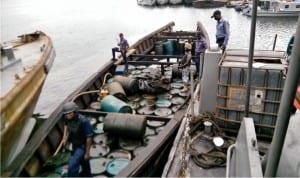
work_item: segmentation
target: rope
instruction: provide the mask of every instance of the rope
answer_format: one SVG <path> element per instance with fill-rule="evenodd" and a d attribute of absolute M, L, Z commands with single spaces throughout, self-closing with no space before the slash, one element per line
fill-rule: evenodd
<path fill-rule="evenodd" d="M 214 120 L 215 120 L 214 114 L 209 112 L 205 112 L 205 113 L 200 114 L 192 120 L 190 122 L 190 127 L 191 129 L 189 133 L 191 138 L 190 143 L 188 150 L 188 151 L 191 156 L 191 157 L 195 164 L 201 167 L 206 169 L 216 167 L 222 167 L 226 166 L 226 151 L 229 146 L 230 145 L 234 143 L 234 141 L 230 138 L 225 136 L 225 135 L 222 129 L 218 126 Z M 213 147 L 211 150 L 205 153 L 201 152 L 201 153 L 195 149 L 194 144 L 196 140 L 202 140 L 211 143 Z M 208 121 L 212 123 L 213 131 L 211 136 L 207 135 L 205 135 L 203 131 L 198 131 L 204 129 L 199 129 L 199 127 L 201 127 L 205 121 Z M 212 142 L 212 138 L 216 136 L 221 136 L 224 140 L 225 141 L 223 145 L 219 148 L 215 147 L 213 143 Z"/>

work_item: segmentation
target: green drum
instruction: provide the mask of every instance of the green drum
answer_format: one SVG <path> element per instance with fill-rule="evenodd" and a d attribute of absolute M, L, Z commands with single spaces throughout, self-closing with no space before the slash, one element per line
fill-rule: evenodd
<path fill-rule="evenodd" d="M 140 138 L 144 136 L 146 129 L 146 123 L 147 125 L 146 117 L 141 115 L 122 114 L 112 113 L 108 113 L 105 118 L 104 121 L 104 126 L 103 128 L 105 132 L 107 132 L 118 135 L 130 137 L 135 138 Z"/>
<path fill-rule="evenodd" d="M 106 95 L 108 96 L 104 97 L 101 103 L 101 109 L 104 111 L 108 112 L 125 113 L 131 113 L 133 112 L 131 107 L 126 103 L 123 101 L 112 95 Z"/>
<path fill-rule="evenodd" d="M 174 52 L 176 48 L 176 41 L 174 40 L 169 40 L 165 42 L 164 41 L 164 45 L 163 43 L 164 50 L 167 55 L 172 55 Z"/>

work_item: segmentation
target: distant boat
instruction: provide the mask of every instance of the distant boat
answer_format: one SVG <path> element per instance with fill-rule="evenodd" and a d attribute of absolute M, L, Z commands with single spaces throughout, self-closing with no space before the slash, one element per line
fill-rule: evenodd
<path fill-rule="evenodd" d="M 258 4 L 257 12 L 257 16 L 260 17 L 281 17 L 279 16 L 286 17 L 298 17 L 300 12 L 300 1 L 289 1 L 271 0 L 260 0 Z M 242 13 L 247 16 L 252 16 L 252 5 L 250 5 L 247 9 L 247 10 Z"/>
<path fill-rule="evenodd" d="M 172 5 L 182 4 L 183 2 L 183 0 L 169 0 L 169 3 Z"/>
<path fill-rule="evenodd" d="M 11 156 L 16 148 L 16 143 L 19 139 L 23 129 L 31 117 L 41 91 L 44 82 L 55 58 L 55 52 L 50 38 L 42 32 L 38 31 L 34 33 L 22 35 L 17 39 L 13 41 L 1 43 L 1 61 L 0 65 L 1 77 L 1 96 L 0 100 L 1 106 L 1 165 L 2 170 L 11 159 Z"/>
<path fill-rule="evenodd" d="M 230 0 L 226 3 L 226 7 L 230 8 L 233 7 L 234 8 L 242 5 L 246 3 L 247 3 L 247 1 L 241 0 Z"/>
<path fill-rule="evenodd" d="M 169 2 L 169 0 L 156 0 L 157 5 L 167 5 Z"/>
<path fill-rule="evenodd" d="M 194 0 L 183 0 L 184 4 L 190 6 L 191 6 Z"/>
<path fill-rule="evenodd" d="M 148 6 L 155 6 L 156 4 L 156 0 L 137 0 L 137 4 L 139 5 Z"/>
<path fill-rule="evenodd" d="M 220 7 L 225 6 L 227 2 L 227 0 L 196 0 L 194 1 L 193 1 L 192 5 L 194 6 L 192 7 L 199 8 L 205 8 Z"/>

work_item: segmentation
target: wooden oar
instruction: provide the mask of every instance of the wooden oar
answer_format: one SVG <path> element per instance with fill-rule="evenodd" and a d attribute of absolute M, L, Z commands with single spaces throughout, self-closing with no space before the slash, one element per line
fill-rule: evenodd
<path fill-rule="evenodd" d="M 56 156 L 62 147 L 64 142 L 62 140 L 61 142 L 53 155 L 53 157 Z"/>
<path fill-rule="evenodd" d="M 64 144 L 63 143 L 65 142 L 61 141 L 59 145 L 53 155 L 45 162 L 43 166 L 49 165 L 50 162 L 51 164 L 61 149 Z"/>

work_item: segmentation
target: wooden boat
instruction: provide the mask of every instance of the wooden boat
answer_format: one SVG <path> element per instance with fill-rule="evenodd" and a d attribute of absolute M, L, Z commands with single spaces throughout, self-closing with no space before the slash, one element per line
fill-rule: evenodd
<path fill-rule="evenodd" d="M 230 8 L 234 8 L 242 5 L 243 4 L 247 3 L 247 1 L 243 0 L 230 0 L 226 3 L 226 7 Z"/>
<path fill-rule="evenodd" d="M 156 0 L 157 5 L 167 5 L 169 2 L 169 0 Z"/>
<path fill-rule="evenodd" d="M 300 74 L 300 60 L 292 61 L 286 75 L 287 57 L 285 51 L 255 50 L 228 49 L 224 54 L 214 51 L 206 51 L 204 61 L 204 69 L 201 81 L 198 85 L 191 103 L 188 112 L 182 122 L 169 155 L 168 161 L 165 166 L 162 177 L 300 177 L 298 167 L 300 160 L 298 156 L 300 148 L 300 138 L 296 136 L 300 128 L 299 122 L 300 114 L 293 115 L 290 111 L 293 104 Z M 294 50 L 292 59 L 300 59 L 300 53 Z M 300 38 L 300 22 L 298 22 L 296 39 Z M 250 75 L 250 83 L 245 75 Z M 295 49 L 300 45 L 298 40 Z"/>
<path fill-rule="evenodd" d="M 188 6 L 191 6 L 193 1 L 194 0 L 183 0 L 184 4 Z"/>
<path fill-rule="evenodd" d="M 104 110 L 103 104 L 108 97 L 113 95 L 104 96 L 108 93 L 105 89 L 108 73 L 124 75 L 124 65 L 114 65 L 121 63 L 118 61 L 110 61 L 104 65 L 87 80 L 73 93 L 67 97 L 65 101 L 73 100 L 79 107 L 79 112 L 90 118 L 101 118 L 105 117 L 124 118 L 146 117 L 147 123 L 146 135 L 138 142 L 144 144 L 144 148 L 139 151 L 139 154 L 135 154 L 136 150 L 128 154 L 133 158 L 128 164 L 128 156 L 127 161 L 128 165 L 119 170 L 114 176 L 121 177 L 156 176 L 160 175 L 171 145 L 184 113 L 186 112 L 186 104 L 190 98 L 188 93 L 181 93 L 176 87 L 181 86 L 180 83 L 171 83 L 177 92 L 172 91 L 174 95 L 183 94 L 185 100 L 173 101 L 171 107 L 175 103 L 176 108 L 169 113 L 170 109 L 166 108 L 169 104 L 162 109 L 155 103 L 159 110 L 164 110 L 155 115 L 145 112 L 140 112 L 136 109 L 136 114 L 128 113 L 115 113 L 110 111 Z M 197 23 L 197 29 L 190 31 L 176 31 L 172 30 L 175 24 L 172 22 L 142 38 L 132 45 L 127 53 L 130 65 L 128 74 L 133 75 L 137 75 L 145 80 L 145 76 L 140 72 L 132 70 L 133 65 L 137 69 L 148 70 L 152 68 L 151 65 L 155 64 L 154 70 L 160 69 L 163 75 L 169 75 L 163 81 L 175 80 L 176 75 L 170 77 L 170 70 L 173 66 L 177 69 L 176 65 L 178 59 L 182 57 L 184 43 L 180 42 L 187 40 L 192 41 L 196 39 L 196 32 L 201 33 L 208 39 L 208 36 L 201 23 Z M 63 118 L 62 107 L 64 103 L 61 103 L 35 133 L 31 138 L 26 146 L 7 168 L 3 170 L 2 176 L 41 176 L 45 175 L 45 164 L 52 156 L 58 147 L 63 134 Z M 177 47 L 164 53 L 160 54 L 162 47 L 162 41 L 168 50 L 171 44 L 177 44 Z M 135 87 L 129 87 L 135 94 L 142 95 L 142 97 L 151 99 L 150 95 L 134 90 Z M 153 127 L 157 127 L 155 134 L 147 134 L 147 132 L 151 132 L 151 128 L 147 129 L 149 125 Z M 131 112 L 134 106 L 128 108 L 126 104 L 127 110 L 123 109 L 124 112 Z M 96 174 L 103 174 L 108 172 L 101 172 L 96 168 Z M 127 94 L 127 99 L 132 100 L 133 96 Z M 158 128 L 156 121 L 161 121 L 157 124 L 164 127 Z M 99 106 L 99 97 L 101 101 L 101 110 Z M 150 108 L 152 102 L 146 102 Z M 111 151 L 119 148 L 110 147 Z M 124 96 L 117 92 L 116 96 Z M 150 141 L 148 145 L 145 144 L 146 140 Z M 167 98 L 173 96 L 167 93 Z M 121 136 L 115 137 L 120 141 Z M 100 159 L 102 158 L 96 158 L 91 160 Z"/>
<path fill-rule="evenodd" d="M 183 0 L 169 0 L 169 4 L 172 5 L 178 5 L 183 3 Z"/>
<path fill-rule="evenodd" d="M 1 106 L 1 167 L 4 168 L 11 160 L 15 153 L 14 153 L 18 146 L 18 142 L 23 128 L 27 123 L 32 114 L 43 86 L 43 84 L 52 65 L 55 56 L 55 52 L 50 38 L 42 32 L 38 31 L 33 33 L 22 35 L 15 41 L 5 42 L 0 45 L 1 47 L 1 100 L 0 98 Z"/>
<path fill-rule="evenodd" d="M 155 6 L 156 4 L 156 0 L 137 0 L 137 4 L 139 5 L 146 6 Z"/>
<path fill-rule="evenodd" d="M 194 2 L 193 0 L 192 6 L 196 8 L 205 8 L 220 7 L 225 6 L 227 2 L 227 0 L 195 0 Z"/>

